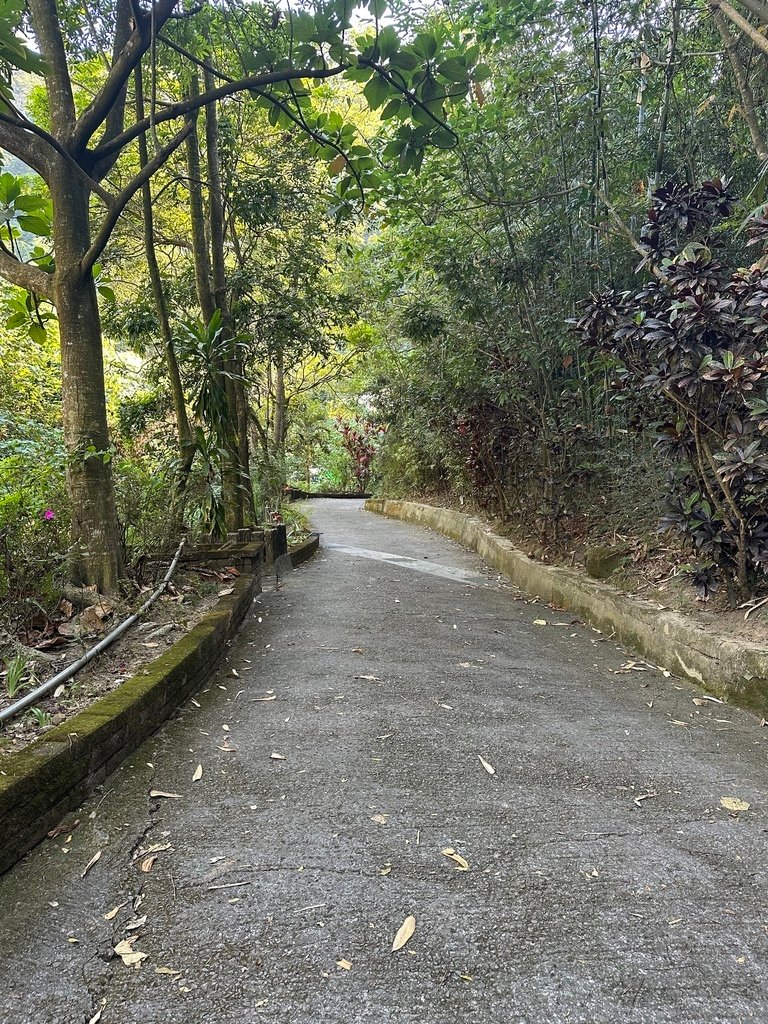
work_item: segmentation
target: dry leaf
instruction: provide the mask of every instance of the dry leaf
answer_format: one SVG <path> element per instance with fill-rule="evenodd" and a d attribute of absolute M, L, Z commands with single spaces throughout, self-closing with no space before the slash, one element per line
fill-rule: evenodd
<path fill-rule="evenodd" d="M 495 775 L 495 768 L 487 761 L 480 755 L 478 753 L 478 757 L 482 765 L 486 772 L 490 775 Z"/>
<path fill-rule="evenodd" d="M 147 920 L 147 915 L 145 914 L 124 926 L 126 931 L 132 931 L 137 930 L 145 924 Z"/>
<path fill-rule="evenodd" d="M 441 853 L 458 865 L 458 870 L 469 871 L 469 863 L 451 847 L 441 850 Z"/>
<path fill-rule="evenodd" d="M 218 592 L 218 596 L 221 597 L 231 595 L 234 591 L 234 587 L 230 587 L 222 590 Z"/>
<path fill-rule="evenodd" d="M 169 975 L 179 977 L 181 976 L 183 972 L 178 970 L 172 969 L 168 967 L 155 967 L 155 974 L 162 975 Z"/>
<path fill-rule="evenodd" d="M 202 764 L 198 764 L 198 765 L 193 774 L 192 779 L 193 782 L 200 781 L 203 775 L 203 769 Z"/>
<path fill-rule="evenodd" d="M 228 724 L 223 724 L 222 726 L 222 730 L 226 732 L 230 732 L 230 728 Z"/>
<path fill-rule="evenodd" d="M 737 798 L 729 797 L 720 797 L 720 805 L 728 811 L 737 813 L 749 810 L 750 806 L 750 803 Z"/>
<path fill-rule="evenodd" d="M 90 869 L 97 863 L 101 856 L 102 851 L 100 849 L 91 859 L 83 870 L 81 874 L 81 878 L 84 878 Z"/>
<path fill-rule="evenodd" d="M 379 678 L 374 675 L 359 675 L 354 677 L 354 678 L 358 680 L 375 681 L 380 681 Z"/>
<path fill-rule="evenodd" d="M 228 673 L 228 677 L 231 678 L 240 678 L 239 674 L 235 668 L 231 668 L 229 672 Z"/>
<path fill-rule="evenodd" d="M 546 626 L 547 624 L 547 620 L 541 619 L 535 619 L 534 621 L 533 619 L 533 624 L 541 626 Z"/>
<path fill-rule="evenodd" d="M 370 820 L 379 824 L 383 825 L 387 823 L 388 817 L 389 816 L 379 813 L 373 816 L 372 816 Z"/>
<path fill-rule="evenodd" d="M 119 904 L 110 911 L 104 914 L 103 917 L 106 920 L 112 920 L 116 917 L 120 910 L 126 906 L 127 902 Z"/>
<path fill-rule="evenodd" d="M 122 960 L 125 966 L 133 966 L 138 968 L 142 960 L 149 955 L 140 951 L 133 951 L 133 945 L 139 938 L 135 935 L 122 940 L 114 947 L 114 951 Z"/>
<path fill-rule="evenodd" d="M 353 966 L 351 962 L 343 958 L 336 962 L 337 967 L 344 970 L 350 970 L 352 966 Z"/>
<path fill-rule="evenodd" d="M 157 790 L 151 790 L 149 794 L 150 798 L 159 798 L 178 799 L 182 799 L 180 794 L 173 793 Z"/>
<path fill-rule="evenodd" d="M 156 642 L 144 642 L 140 645 L 146 648 L 153 649 L 158 647 L 160 645 Z"/>
<path fill-rule="evenodd" d="M 256 702 L 261 702 L 272 701 L 276 699 L 276 695 L 273 694 L 262 697 L 250 698 Z"/>
<path fill-rule="evenodd" d="M 88 1024 L 97 1024 L 101 1020 L 102 1014 L 102 1010 L 100 1009 L 89 1019 Z"/>
<path fill-rule="evenodd" d="M 352 653 L 360 654 L 364 654 L 364 649 L 359 647 L 357 648 L 352 649 Z"/>
<path fill-rule="evenodd" d="M 142 862 L 140 866 L 140 870 L 144 873 L 148 873 L 151 871 L 154 864 L 157 858 L 157 854 L 153 854 L 153 855 L 146 857 Z"/>
<path fill-rule="evenodd" d="M 393 952 L 397 951 L 404 947 L 413 935 L 416 927 L 416 920 L 413 915 L 409 915 L 405 920 L 396 934 L 393 942 L 392 949 Z"/>
<path fill-rule="evenodd" d="M 634 803 L 640 807 L 642 801 L 653 798 L 657 797 L 657 792 L 653 791 L 651 792 L 647 792 L 638 796 L 634 798 Z"/>
<path fill-rule="evenodd" d="M 387 865 L 380 869 L 379 870 L 379 876 L 386 876 L 390 874 L 392 869 L 391 865 Z"/>
<path fill-rule="evenodd" d="M 472 663 L 468 662 L 461 662 L 463 663 L 459 663 L 459 667 L 467 668 L 471 668 L 472 667 Z"/>
<path fill-rule="evenodd" d="M 272 752 L 269 757 L 274 760 L 286 760 L 285 756 L 281 754 L 276 752 Z"/>

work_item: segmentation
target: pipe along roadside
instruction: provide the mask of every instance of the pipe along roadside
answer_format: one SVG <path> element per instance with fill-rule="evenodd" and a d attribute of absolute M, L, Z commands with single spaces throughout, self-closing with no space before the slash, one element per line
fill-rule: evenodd
<path fill-rule="evenodd" d="M 178 563 L 186 539 L 182 538 L 171 563 L 162 581 L 142 606 L 122 622 L 79 659 L 0 712 L 0 725 L 35 703 L 38 699 L 69 680 L 95 657 L 109 646 L 117 639 L 150 608 L 169 583 Z"/>

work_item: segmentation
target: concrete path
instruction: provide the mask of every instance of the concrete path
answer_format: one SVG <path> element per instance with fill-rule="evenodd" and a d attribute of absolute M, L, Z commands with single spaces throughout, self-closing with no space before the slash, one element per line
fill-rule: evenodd
<path fill-rule="evenodd" d="M 440 537 L 365 513 L 358 503 L 326 501 L 311 509 L 325 548 L 278 592 L 265 592 L 230 652 L 220 676 L 132 758 L 79 813 L 80 828 L 45 843 L 0 882 L 0 1020 L 5 1024 L 100 1021 L 104 1024 L 356 1024 L 362 1022 L 409 1024 L 732 1024 L 768 1021 L 768 830 L 765 729 L 755 719 L 727 706 L 693 704 L 697 690 L 657 672 L 619 671 L 629 658 L 603 637 L 564 614 L 524 600 L 456 545 Z M 146 957 L 137 970 L 111 955 L 112 947 L 131 934 Z M 393 936 L 410 913 L 418 923 L 406 948 L 392 954 Z M 750 802 L 750 811 L 731 815 L 719 805 L 723 796 Z M 440 852 L 448 847 L 467 860 L 468 871 Z M 152 788 L 180 795 L 180 799 L 149 798 Z M 82 877 L 86 865 L 100 849 L 101 859 Z"/>

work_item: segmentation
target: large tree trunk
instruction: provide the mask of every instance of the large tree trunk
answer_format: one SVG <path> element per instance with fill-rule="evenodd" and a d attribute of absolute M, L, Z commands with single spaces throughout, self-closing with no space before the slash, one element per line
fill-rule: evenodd
<path fill-rule="evenodd" d="M 93 584 L 106 593 L 115 589 L 122 571 L 121 548 L 112 475 L 110 442 L 107 421 L 100 318 L 95 287 L 91 273 L 82 271 L 81 261 L 90 244 L 88 195 L 82 183 L 73 176 L 61 175 L 52 188 L 56 261 L 55 294 L 61 344 L 63 425 L 68 458 L 67 465 L 68 492 L 72 508 L 71 578 L 75 584 Z"/>

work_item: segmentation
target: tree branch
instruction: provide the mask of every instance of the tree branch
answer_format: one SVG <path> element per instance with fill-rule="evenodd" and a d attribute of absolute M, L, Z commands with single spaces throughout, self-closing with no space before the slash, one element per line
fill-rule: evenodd
<path fill-rule="evenodd" d="M 239 92 L 263 88 L 269 85 L 295 80 L 306 79 L 324 80 L 335 76 L 348 69 L 346 65 L 339 65 L 329 69 L 290 69 L 283 71 L 251 76 L 224 84 L 195 96 L 168 105 L 155 113 L 152 119 L 147 117 L 137 122 L 113 139 L 101 144 L 88 153 L 90 162 L 95 163 L 121 150 L 129 143 L 155 125 L 185 115 L 213 102 Z"/>
<path fill-rule="evenodd" d="M 72 87 L 68 69 L 66 55 L 56 3 L 51 0 L 29 0 L 33 31 L 37 39 L 41 53 L 46 65 L 45 76 L 48 98 L 50 106 L 54 133 L 64 141 L 68 140 L 75 123 L 75 108 Z"/>
<path fill-rule="evenodd" d="M 723 0 L 712 0 L 710 6 L 714 9 L 719 9 L 727 18 L 750 38 L 756 46 L 765 53 L 768 53 L 768 40 L 762 35 L 744 18 L 729 4 Z"/>
<path fill-rule="evenodd" d="M 129 39 L 115 60 L 104 84 L 91 102 L 78 119 L 73 132 L 73 152 L 82 152 L 99 127 L 109 116 L 116 105 L 124 103 L 124 94 L 129 77 L 151 44 L 153 31 L 155 36 L 171 15 L 178 0 L 157 0 L 150 12 L 145 12 L 137 23 Z M 109 125 L 108 135 L 112 129 L 117 136 L 116 128 L 121 125 Z"/>
<path fill-rule="evenodd" d="M 80 177 L 90 189 L 109 207 L 113 204 L 115 198 L 87 173 L 61 143 L 38 125 L 24 118 L 15 118 L 0 112 L 0 148 L 8 149 L 35 169 L 45 181 L 56 169 L 46 157 L 51 155 L 39 146 L 40 165 L 36 167 L 31 158 L 34 154 L 34 146 L 28 157 L 2 142 L 2 124 L 11 130 L 18 129 L 25 133 L 25 137 L 19 136 L 19 145 L 28 145 L 29 142 L 42 141 L 62 159 L 72 171 Z"/>
<path fill-rule="evenodd" d="M 53 285 L 53 278 L 51 274 L 32 264 L 22 262 L 15 258 L 5 247 L 0 244 L 0 275 L 12 284 L 42 296 L 54 302 Z"/>
<path fill-rule="evenodd" d="M 45 181 L 51 174 L 51 165 L 49 159 L 50 154 L 41 144 L 41 140 L 33 130 L 16 118 L 0 112 L 0 148 L 17 157 L 40 174 Z"/>
<path fill-rule="evenodd" d="M 194 128 L 194 122 L 188 121 L 167 145 L 158 151 L 115 199 L 113 205 L 104 219 L 88 251 L 81 262 L 83 273 L 89 273 L 106 246 L 117 222 L 126 206 L 137 192 L 168 159 L 183 142 Z"/>

